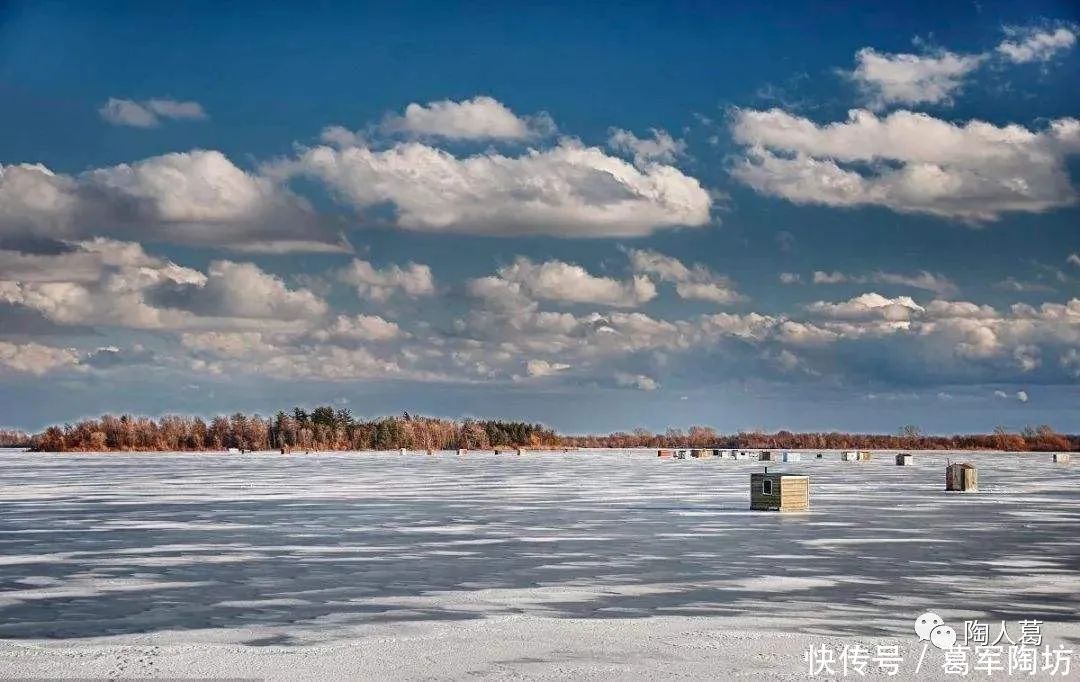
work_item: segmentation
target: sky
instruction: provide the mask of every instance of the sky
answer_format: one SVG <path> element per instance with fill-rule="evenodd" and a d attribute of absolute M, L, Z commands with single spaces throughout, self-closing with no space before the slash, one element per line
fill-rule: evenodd
<path fill-rule="evenodd" d="M 1080 431 L 1080 11 L 1073 2 L 845 3 L 463 3 L 26 3 L 7 1 L 0 15 L 0 425 L 29 429 L 104 413 L 269 413 L 295 405 L 333 404 L 365 417 L 402 413 L 537 420 L 570 434 L 709 425 L 721 429 L 894 431 L 906 424 L 941 434 L 1049 424 L 1062 431 Z"/>

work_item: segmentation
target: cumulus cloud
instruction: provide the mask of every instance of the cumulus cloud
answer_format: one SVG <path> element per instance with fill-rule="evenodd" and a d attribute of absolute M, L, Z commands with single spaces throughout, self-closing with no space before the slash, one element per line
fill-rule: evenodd
<path fill-rule="evenodd" d="M 364 378 L 393 378 L 423 380 L 433 380 L 439 378 L 424 372 L 404 370 L 393 357 L 384 357 L 365 347 L 345 347 L 321 344 L 305 345 L 298 336 L 269 334 L 262 332 L 195 332 L 182 334 L 182 345 L 198 355 L 192 362 L 192 370 L 208 373 L 246 373 L 286 378 L 343 381 Z"/>
<path fill-rule="evenodd" d="M 1080 378 L 1080 351 L 1076 348 L 1069 348 L 1060 356 L 1060 365 L 1068 374 L 1074 378 Z"/>
<path fill-rule="evenodd" d="M 183 120 L 205 120 L 207 116 L 203 108 L 198 102 L 167 99 L 153 99 L 137 101 L 128 99 L 111 98 L 98 110 L 101 117 L 110 123 L 116 125 L 145 128 L 157 127 L 162 119 Z"/>
<path fill-rule="evenodd" d="M 56 369 L 74 367 L 80 364 L 80 357 L 78 353 L 71 349 L 52 347 L 33 342 L 24 344 L 18 344 L 0 341 L 0 370 L 6 370 L 39 376 Z"/>
<path fill-rule="evenodd" d="M 998 317 L 998 312 L 991 306 L 962 301 L 933 300 L 926 305 L 925 310 L 926 316 L 930 318 L 981 318 L 990 319 Z"/>
<path fill-rule="evenodd" d="M 435 284 L 431 269 L 428 265 L 410 262 L 403 268 L 394 263 L 380 270 L 369 262 L 355 258 L 350 265 L 338 272 L 338 280 L 355 287 L 359 296 L 380 302 L 386 300 L 395 293 L 400 292 L 412 298 L 435 295 Z"/>
<path fill-rule="evenodd" d="M 548 113 L 542 112 L 534 116 L 522 117 L 517 115 L 502 103 L 489 96 L 478 96 L 471 99 L 461 101 L 445 100 L 430 102 L 425 105 L 414 103 L 409 104 L 402 115 L 389 116 L 384 122 L 383 128 L 390 132 L 398 132 L 420 137 L 436 137 L 467 140 L 529 140 L 553 134 L 557 128 Z"/>
<path fill-rule="evenodd" d="M 531 309 L 536 308 L 536 302 L 531 299 L 523 285 L 519 282 L 506 280 L 498 276 L 488 276 L 469 280 L 465 288 L 469 296 L 484 301 L 486 306 L 494 309 L 509 311 Z"/>
<path fill-rule="evenodd" d="M 730 304 L 746 300 L 744 296 L 737 292 L 734 284 L 728 277 L 718 274 L 701 264 L 695 264 L 688 267 L 676 258 L 651 250 L 631 249 L 628 253 L 633 271 L 654 276 L 662 281 L 675 283 L 677 293 L 681 298 L 703 300 L 722 305 Z"/>
<path fill-rule="evenodd" d="M 849 76 L 865 93 L 871 106 L 877 110 L 894 104 L 950 104 L 954 94 L 962 87 L 964 78 L 980 66 L 985 59 L 984 55 L 961 55 L 946 51 L 925 55 L 880 53 L 868 47 L 857 51 L 855 68 Z"/>
<path fill-rule="evenodd" d="M 856 66 L 847 75 L 863 92 L 870 107 L 878 110 L 894 105 L 915 105 L 922 104 L 951 105 L 954 97 L 962 88 L 966 79 L 981 66 L 993 57 L 1016 64 L 1048 61 L 1061 52 L 1072 48 L 1076 42 L 1076 29 L 1071 26 L 1053 27 L 1005 27 L 1006 38 L 993 50 L 972 54 L 959 54 L 945 50 L 939 50 L 922 54 L 896 54 L 882 53 L 868 47 L 858 51 L 855 56 Z"/>
<path fill-rule="evenodd" d="M 1064 27 L 1052 29 L 1008 27 L 1005 30 L 1008 37 L 996 47 L 996 52 L 1009 61 L 1018 64 L 1049 61 L 1059 52 L 1070 49 L 1076 44 L 1077 39 L 1075 29 Z"/>
<path fill-rule="evenodd" d="M 696 180 L 669 165 L 651 164 L 644 168 L 565 138 L 554 147 L 510 157 L 491 151 L 463 158 L 419 142 L 403 142 L 381 151 L 362 146 L 335 148 L 321 146 L 305 150 L 298 158 L 269 165 L 265 171 L 281 178 L 302 176 L 318 179 L 360 212 L 389 204 L 395 209 L 393 220 L 400 227 L 410 230 L 508 236 L 545 234 L 566 237 L 643 236 L 664 228 L 704 226 L 710 219 L 711 198 Z"/>
<path fill-rule="evenodd" d="M 115 346 L 108 346 L 100 347 L 90 352 L 80 360 L 82 365 L 97 369 L 109 369 L 139 365 L 150 365 L 159 363 L 161 358 L 138 343 L 128 348 L 122 348 Z"/>
<path fill-rule="evenodd" d="M 569 364 L 552 362 L 540 359 L 532 359 L 525 362 L 527 375 L 530 377 L 543 377 L 550 376 L 565 371 L 571 367 Z"/>
<path fill-rule="evenodd" d="M 740 110 L 733 116 L 732 131 L 735 140 L 746 147 L 746 156 L 731 169 L 734 177 L 761 193 L 779 196 L 796 203 L 814 203 L 843 207 L 875 205 L 906 213 L 924 213 L 970 221 L 992 221 L 1005 212 L 1040 212 L 1076 203 L 1077 196 L 1066 168 L 1066 157 L 1080 152 L 1080 121 L 1073 118 L 1055 119 L 1043 130 L 1031 130 L 1018 125 L 997 126 L 978 120 L 959 125 L 910 111 L 896 111 L 882 118 L 867 110 L 852 110 L 847 121 L 822 125 L 774 108 L 768 111 Z"/>
<path fill-rule="evenodd" d="M 812 313 L 836 319 L 857 320 L 879 319 L 896 322 L 909 320 L 914 313 L 924 312 L 924 308 L 916 303 L 912 298 L 905 296 L 890 298 L 872 292 L 861 295 L 840 303 L 833 303 L 818 301 L 808 305 L 806 309 Z"/>
<path fill-rule="evenodd" d="M 1066 259 L 1066 263 L 1080 267 L 1080 253 L 1071 253 Z"/>
<path fill-rule="evenodd" d="M 802 279 L 800 274 L 788 272 L 784 272 L 779 274 L 779 278 L 780 282 L 784 284 L 797 284 L 801 283 Z"/>
<path fill-rule="evenodd" d="M 375 315 L 358 314 L 354 316 L 338 315 L 330 325 L 312 332 L 311 337 L 320 341 L 368 341 L 372 342 L 387 341 L 403 338 L 406 334 L 396 323 Z"/>
<path fill-rule="evenodd" d="M 272 252 L 291 251 L 341 251 L 349 249 L 305 201 L 263 177 L 243 171 L 218 151 L 199 150 L 168 154 L 133 163 L 95 169 L 73 176 L 55 173 L 40 164 L 0 165 L 0 236 L 71 239 L 102 236 L 205 246 L 222 246 L 239 250 Z"/>
<path fill-rule="evenodd" d="M 608 146 L 617 152 L 628 154 L 633 158 L 636 164 L 643 165 L 652 162 L 671 163 L 686 152 L 686 143 L 682 140 L 673 138 L 670 134 L 661 129 L 651 129 L 652 138 L 639 138 L 630 131 L 616 128 L 612 128 L 609 132 Z"/>
<path fill-rule="evenodd" d="M 651 300 L 657 295 L 655 286 L 647 277 L 639 276 L 624 280 L 593 275 L 581 266 L 556 260 L 536 263 L 525 257 L 518 256 L 513 263 L 498 269 L 498 276 L 473 280 L 468 285 L 469 292 L 473 295 L 491 302 L 502 308 L 527 307 L 532 299 L 555 301 L 562 303 L 588 303 L 619 307 L 635 307 Z"/>
<path fill-rule="evenodd" d="M 158 305 L 187 311 L 206 317 L 239 318 L 289 321 L 322 317 L 328 310 L 326 302 L 306 289 L 290 290 L 280 277 L 263 271 L 256 264 L 219 260 L 210 263 L 205 278 L 197 282 L 165 284 L 149 292 L 148 299 Z"/>
<path fill-rule="evenodd" d="M 643 391 L 653 391 L 660 388 L 660 384 L 654 379 L 646 375 L 619 372 L 615 374 L 614 378 L 617 385 L 623 387 L 628 387 Z"/>
<path fill-rule="evenodd" d="M 225 332 L 209 331 L 207 332 L 191 332 L 183 333 L 180 337 L 181 344 L 186 348 L 193 350 L 207 352 L 223 357 L 243 358 L 256 356 L 275 351 L 276 347 L 260 332 Z"/>
<path fill-rule="evenodd" d="M 279 277 L 263 271 L 253 264 L 219 260 L 211 262 L 205 273 L 147 254 L 140 245 L 100 239 L 71 243 L 71 251 L 23 260 L 16 279 L 6 279 L 8 273 L 0 273 L 0 302 L 33 310 L 61 325 L 98 325 L 146 329 L 181 329 L 197 327 L 288 326 L 323 315 L 327 309 L 325 301 L 306 289 L 289 289 Z M 79 266 L 66 278 L 63 268 L 74 262 Z M 0 251 L 0 262 L 7 260 L 11 253 Z"/>

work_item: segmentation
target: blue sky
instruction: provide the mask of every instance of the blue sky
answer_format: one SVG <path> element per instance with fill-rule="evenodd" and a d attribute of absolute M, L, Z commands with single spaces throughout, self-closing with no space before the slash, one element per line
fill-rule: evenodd
<path fill-rule="evenodd" d="M 15 3 L 0 7 L 0 380 L 1 422 L 26 429 L 106 411 L 211 413 L 333 401 L 365 416 L 410 412 L 528 418 L 572 432 L 710 424 L 719 428 L 893 430 L 910 422 L 939 433 L 1048 423 L 1064 431 L 1080 429 L 1080 211 L 1076 208 L 1080 145 L 1080 20 L 1074 3 L 909 3 L 899 7 L 779 2 L 772 8 L 706 3 L 385 4 L 53 3 Z"/>

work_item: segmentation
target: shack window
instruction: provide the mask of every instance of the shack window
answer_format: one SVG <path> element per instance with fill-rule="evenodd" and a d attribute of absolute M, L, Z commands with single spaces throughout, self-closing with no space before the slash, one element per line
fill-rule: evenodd
<path fill-rule="evenodd" d="M 770 479 L 764 479 L 762 482 L 762 494 L 767 495 L 773 495 L 773 481 Z"/>

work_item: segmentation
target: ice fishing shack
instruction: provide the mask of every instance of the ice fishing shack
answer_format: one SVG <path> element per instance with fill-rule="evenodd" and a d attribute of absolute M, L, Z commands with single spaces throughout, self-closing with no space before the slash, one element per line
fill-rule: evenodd
<path fill-rule="evenodd" d="M 766 467 L 764 472 L 751 474 L 751 510 L 766 511 L 804 511 L 809 509 L 809 476 L 778 472 L 770 473 Z"/>

